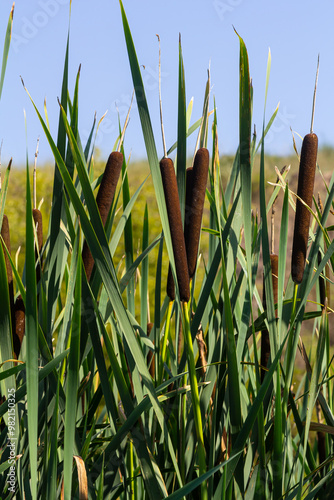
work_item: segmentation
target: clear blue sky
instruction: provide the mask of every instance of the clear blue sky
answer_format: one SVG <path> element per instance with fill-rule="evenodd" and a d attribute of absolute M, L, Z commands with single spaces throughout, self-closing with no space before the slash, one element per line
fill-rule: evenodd
<path fill-rule="evenodd" d="M 333 60 L 334 32 L 332 25 L 334 16 L 334 3 L 329 0 L 320 1 L 315 8 L 314 1 L 218 0 L 171 0 L 163 2 L 155 0 L 123 0 L 140 64 L 145 65 L 143 75 L 159 156 L 163 153 L 160 131 L 158 97 L 158 45 L 156 34 L 160 34 L 162 55 L 162 94 L 165 132 L 168 146 L 176 139 L 178 67 L 178 39 L 181 32 L 185 70 L 187 103 L 194 96 L 193 122 L 200 116 L 209 63 L 211 68 L 212 92 L 216 99 L 218 118 L 220 154 L 235 152 L 238 142 L 238 85 L 239 43 L 233 25 L 243 38 L 248 49 L 250 68 L 254 89 L 253 121 L 260 135 L 262 125 L 266 68 L 269 47 L 271 49 L 272 63 L 267 108 L 267 120 L 280 101 L 280 111 L 266 145 L 267 153 L 286 153 L 292 151 L 291 128 L 302 136 L 309 132 L 317 58 L 320 52 L 320 68 L 314 128 L 319 138 L 319 145 L 334 145 L 334 94 L 333 90 L 334 70 Z M 37 137 L 40 136 L 39 163 L 53 158 L 37 119 L 36 114 L 21 84 L 20 74 L 41 112 L 46 98 L 51 130 L 56 138 L 59 110 L 57 99 L 60 93 L 69 17 L 69 0 L 16 0 L 15 6 L 12 42 L 2 97 L 0 103 L 0 137 L 3 141 L 2 165 L 12 156 L 15 165 L 25 162 L 26 146 L 23 109 L 27 116 L 29 160 L 33 161 Z M 133 89 L 118 0 L 73 0 L 70 27 L 70 89 L 72 93 L 79 64 L 81 64 L 79 112 L 79 129 L 84 143 L 96 112 L 99 119 L 108 109 L 107 120 L 96 142 L 105 158 L 112 149 L 117 135 L 117 104 L 123 121 Z M 146 157 L 136 106 L 132 111 L 125 142 L 126 152 L 136 159 Z M 1 52 L 12 0 L 2 0 L 0 6 L 0 40 Z M 189 154 L 193 153 L 193 143 L 189 144 Z"/>

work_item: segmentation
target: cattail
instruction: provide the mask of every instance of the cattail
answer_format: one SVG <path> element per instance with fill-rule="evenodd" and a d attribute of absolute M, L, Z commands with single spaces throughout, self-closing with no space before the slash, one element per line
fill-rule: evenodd
<path fill-rule="evenodd" d="M 147 366 L 149 367 L 149 371 L 153 379 L 155 376 L 155 356 L 153 351 L 151 350 L 149 350 L 147 356 Z M 147 336 L 149 336 L 153 326 L 153 322 L 152 324 L 151 322 L 147 324 Z"/>
<path fill-rule="evenodd" d="M 105 225 L 112 204 L 123 162 L 123 154 L 114 150 L 109 156 L 101 182 L 97 196 L 96 201 L 103 225 Z M 89 282 L 94 265 L 94 259 L 85 240 L 83 247 L 82 258 L 88 282 Z"/>
<path fill-rule="evenodd" d="M 15 332 L 13 336 L 13 342 L 14 352 L 17 360 L 18 359 L 25 332 L 25 309 L 23 300 L 21 294 L 16 299 L 14 308 L 15 314 Z"/>
<path fill-rule="evenodd" d="M 264 329 L 261 334 L 261 367 L 266 367 L 267 368 L 270 357 L 270 346 L 269 333 L 267 329 Z M 278 301 L 278 257 L 275 253 L 270 255 L 272 278 L 274 302 L 276 305 Z M 265 311 L 267 309 L 264 281 L 263 282 L 263 305 Z M 262 383 L 266 372 L 263 368 L 261 368 L 261 381 Z M 276 317 L 277 315 L 277 309 L 276 311 Z"/>
<path fill-rule="evenodd" d="M 176 272 L 181 301 L 188 302 L 190 297 L 189 278 L 185 243 L 183 230 L 177 183 L 174 167 L 172 160 L 168 158 L 163 158 L 160 162 L 160 167 L 164 191 L 169 222 L 175 262 Z"/>
<path fill-rule="evenodd" d="M 32 213 L 33 213 L 34 224 L 35 224 L 37 235 L 37 240 L 38 250 L 36 247 L 35 254 L 35 259 L 37 263 L 36 272 L 36 279 L 37 283 L 38 283 L 40 279 L 42 259 L 43 237 L 43 228 L 42 213 L 37 209 L 33 209 Z"/>
<path fill-rule="evenodd" d="M 296 207 L 295 222 L 293 242 L 291 271 L 293 281 L 298 284 L 302 281 L 305 266 L 310 220 L 310 212 L 301 201 L 297 198 Z M 303 141 L 300 159 L 300 165 L 299 170 L 297 195 L 311 208 L 312 203 L 317 156 L 318 139 L 316 134 L 310 133 L 305 136 Z"/>
<path fill-rule="evenodd" d="M 9 253 L 11 252 L 10 237 L 9 224 L 7 215 L 4 214 L 3 217 L 1 232 L 1 235 L 3 239 L 5 245 Z M 4 248 L 4 252 L 6 267 L 8 284 L 12 283 L 13 282 L 13 278 L 11 265 L 6 252 Z"/>
<path fill-rule="evenodd" d="M 185 215 L 185 220 L 184 225 L 186 229 L 188 221 L 189 213 L 191 206 L 192 179 L 193 167 L 189 167 L 186 171 L 186 192 Z M 173 277 L 170 265 L 169 264 L 167 283 L 167 294 L 171 301 L 175 300 L 175 286 Z"/>
<path fill-rule="evenodd" d="M 11 312 L 12 332 L 16 331 L 15 330 L 15 326 L 14 303 L 14 298 L 13 277 L 12 268 L 5 248 L 3 248 L 6 266 L 7 278 L 8 285 L 10 306 Z M 3 239 L 4 244 L 6 247 L 9 253 L 11 252 L 9 224 L 7 215 L 4 214 L 2 224 L 1 231 L 1 235 Z"/>
<path fill-rule="evenodd" d="M 209 151 L 205 148 L 200 148 L 197 152 L 195 156 L 193 168 L 187 183 L 191 189 L 191 193 L 187 194 L 187 209 L 185 221 L 185 236 L 187 256 L 189 276 L 191 278 L 194 276 L 196 267 L 199 243 L 204 205 L 209 163 Z"/>

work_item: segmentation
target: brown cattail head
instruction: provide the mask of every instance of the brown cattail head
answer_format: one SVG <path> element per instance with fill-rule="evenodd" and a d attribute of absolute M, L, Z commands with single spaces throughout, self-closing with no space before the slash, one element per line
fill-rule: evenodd
<path fill-rule="evenodd" d="M 172 301 L 176 300 L 175 299 L 175 286 L 171 268 L 170 264 L 169 266 L 168 271 L 167 283 L 167 287 L 166 292 L 167 290 L 167 295 L 170 299 Z"/>
<path fill-rule="evenodd" d="M 103 225 L 105 225 L 112 204 L 123 163 L 123 154 L 114 150 L 109 156 L 101 182 L 96 199 L 97 204 Z M 82 258 L 88 282 L 89 282 L 94 265 L 94 259 L 85 240 L 83 247 Z"/>
<path fill-rule="evenodd" d="M 115 194 L 118 181 L 122 167 L 123 161 L 123 154 L 114 150 L 109 156 L 102 179 L 96 199 L 97 204 L 103 224 L 105 225 L 113 200 Z"/>
<path fill-rule="evenodd" d="M 23 300 L 21 294 L 16 299 L 14 308 L 15 312 L 15 332 L 13 336 L 13 342 L 14 352 L 17 360 L 18 359 L 25 332 L 25 309 Z"/>
<path fill-rule="evenodd" d="M 293 281 L 298 284 L 301 283 L 304 272 L 308 239 L 310 220 L 310 212 L 297 198 L 296 207 L 295 222 L 293 242 L 291 271 Z M 311 133 L 304 136 L 300 158 L 300 165 L 299 170 L 297 195 L 310 207 L 312 206 L 313 191 L 317 157 L 318 139 L 316 134 Z"/>
<path fill-rule="evenodd" d="M 270 346 L 269 333 L 267 329 L 264 329 L 261 333 L 261 366 L 267 367 L 270 357 Z M 277 305 L 278 297 L 278 257 L 275 253 L 270 255 L 272 278 L 274 302 Z M 265 291 L 264 279 L 263 281 L 263 306 L 265 311 L 267 307 Z M 261 369 L 261 381 L 262 383 L 266 372 L 264 369 Z M 277 309 L 276 311 L 276 317 L 277 315 Z"/>
<path fill-rule="evenodd" d="M 163 158 L 160 162 L 160 167 L 168 217 L 174 255 L 177 278 L 181 301 L 188 302 L 190 297 L 189 277 L 186 251 L 179 200 L 177 182 L 173 163 L 171 159 L 167 158 Z"/>
<path fill-rule="evenodd" d="M 185 236 L 189 275 L 190 279 L 194 276 L 196 267 L 201 227 L 207 181 L 209 164 L 209 151 L 205 148 L 200 148 L 195 155 L 193 169 L 187 184 L 192 192 L 186 195 L 188 208 L 186 213 L 185 226 Z"/>
<path fill-rule="evenodd" d="M 186 235 L 186 228 L 188 223 L 190 210 L 191 210 L 191 199 L 192 189 L 193 167 L 189 167 L 186 171 L 186 196 L 185 211 L 184 232 Z M 175 300 L 175 286 L 173 277 L 170 265 L 168 270 L 167 289 L 167 295 L 172 301 Z"/>
<path fill-rule="evenodd" d="M 39 253 L 41 253 L 43 245 L 43 223 L 41 211 L 37 209 L 33 209 L 33 217 L 37 233 L 37 237 L 38 249 Z"/>
<path fill-rule="evenodd" d="M 3 214 L 3 218 L 1 230 L 1 235 L 3 239 L 5 245 L 9 253 L 11 252 L 10 237 L 9 224 L 7 215 Z M 4 254 L 6 266 L 8 284 L 12 283 L 13 279 L 12 270 L 11 265 L 6 252 L 4 248 Z"/>
<path fill-rule="evenodd" d="M 12 333 L 12 337 L 14 338 L 15 326 L 14 301 L 14 288 L 12 268 L 6 251 L 3 248 L 5 260 L 7 276 L 9 296 L 10 307 L 11 313 Z M 1 231 L 1 235 L 3 239 L 5 245 L 9 253 L 11 252 L 10 237 L 9 223 L 7 215 L 4 214 L 2 224 Z"/>

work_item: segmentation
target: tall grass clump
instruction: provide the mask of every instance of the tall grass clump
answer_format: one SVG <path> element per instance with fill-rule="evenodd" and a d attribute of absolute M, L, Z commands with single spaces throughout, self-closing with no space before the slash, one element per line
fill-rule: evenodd
<path fill-rule="evenodd" d="M 268 195 L 265 162 L 265 138 L 277 113 L 277 108 L 267 122 L 265 108 L 261 138 L 252 134 L 253 89 L 246 45 L 239 35 L 239 143 L 228 178 L 221 170 L 216 102 L 210 95 L 210 74 L 204 92 L 202 115 L 194 118 L 186 100 L 186 69 L 179 40 L 178 118 L 175 142 L 158 152 L 138 60 L 124 8 L 120 1 L 123 30 L 157 210 L 146 205 L 142 219 L 134 219 L 135 207 L 146 194 L 148 178 L 143 178 L 131 195 L 126 133 L 114 138 L 120 152 L 112 151 L 102 176 L 94 174 L 95 120 L 86 144 L 81 141 L 78 122 L 80 69 L 77 74 L 73 95 L 69 95 L 69 38 L 66 47 L 56 140 L 26 87 L 27 100 L 36 113 L 54 157 L 54 179 L 49 221 L 39 219 L 30 189 L 30 164 L 26 165 L 26 205 L 25 266 L 20 272 L 2 235 L 0 249 L 0 497 L 6 499 L 144 499 L 331 498 L 334 490 L 332 353 L 329 327 L 334 245 L 328 220 L 334 197 L 334 176 L 328 184 L 322 208 L 310 211 L 312 199 L 297 193 L 308 220 L 303 242 L 308 249 L 308 258 L 298 262 L 304 276 L 297 287 L 290 272 L 289 247 L 289 213 L 301 217 L 285 174 L 279 174 L 273 193 Z M 270 244 L 267 216 L 278 197 L 283 208 L 275 210 L 280 232 L 276 252 Z M 1 188 L 0 219 L 2 227 L 11 170 L 7 168 Z M 187 137 L 197 133 L 196 151 L 187 175 Z M 312 154 L 303 149 L 300 164 L 310 164 L 316 177 L 313 135 L 310 141 Z M 260 182 L 258 202 L 252 201 L 254 169 L 259 158 Z M 295 372 L 298 347 L 302 354 L 302 375 Z M 306 344 L 304 334 L 306 325 L 313 325 L 312 341 Z M 264 102 L 268 92 L 271 58 L 269 52 Z M 137 245 L 133 229 L 139 227 L 142 241 Z M 166 277 L 169 264 L 172 286 L 166 290 Z M 13 301 L 7 275 L 12 270 Z M 158 220 L 159 235 L 153 234 L 152 225 Z M 318 290 L 325 280 L 326 294 Z M 10 29 L 5 44 L 9 49 Z"/>

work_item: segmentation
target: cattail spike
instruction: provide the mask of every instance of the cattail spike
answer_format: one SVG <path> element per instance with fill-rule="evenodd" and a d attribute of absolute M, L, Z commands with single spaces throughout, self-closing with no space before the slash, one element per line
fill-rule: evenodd
<path fill-rule="evenodd" d="M 109 156 L 101 182 L 97 196 L 96 201 L 103 225 L 105 225 L 108 217 L 109 211 L 111 207 L 115 193 L 123 162 L 123 154 L 114 150 Z M 82 257 L 87 279 L 89 282 L 94 265 L 94 260 L 86 241 L 85 241 L 83 246 Z"/>
<path fill-rule="evenodd" d="M 160 167 L 168 217 L 173 249 L 177 278 L 181 301 L 188 302 L 190 297 L 189 276 L 188 272 L 187 257 L 182 222 L 177 183 L 174 167 L 172 160 L 168 158 L 163 158 L 160 162 Z"/>
<path fill-rule="evenodd" d="M 19 356 L 25 332 L 25 309 L 23 300 L 21 294 L 16 299 L 14 308 L 15 314 L 15 332 L 13 336 L 13 342 L 14 352 L 17 360 Z"/>
<path fill-rule="evenodd" d="M 191 194 L 186 194 L 186 210 L 187 210 L 185 222 L 185 237 L 187 254 L 189 277 L 191 278 L 194 276 L 197 262 L 198 251 L 201 228 L 208 172 L 209 164 L 209 151 L 205 148 L 200 148 L 197 152 L 195 156 L 192 173 L 190 174 L 189 181 L 187 181 L 189 188 L 191 185 Z"/>
<path fill-rule="evenodd" d="M 8 218 L 6 214 L 4 214 L 3 217 L 1 232 L 1 235 L 3 239 L 5 245 L 9 253 L 11 252 L 10 235 L 9 225 Z M 5 258 L 7 275 L 8 284 L 12 283 L 13 279 L 12 270 L 8 256 L 5 250 L 4 249 L 4 254 Z"/>
<path fill-rule="evenodd" d="M 295 222 L 293 242 L 291 271 L 293 281 L 298 284 L 302 281 L 305 266 L 310 220 L 310 212 L 300 200 L 302 199 L 310 208 L 312 204 L 317 157 L 318 141 L 317 135 L 313 133 L 305 136 L 303 141 L 300 159 L 297 194 L 300 199 L 297 199 L 296 206 Z"/>
<path fill-rule="evenodd" d="M 12 268 L 6 251 L 3 247 L 6 267 L 9 296 L 11 314 L 12 330 L 12 337 L 14 337 L 15 327 L 14 301 L 14 289 Z M 5 245 L 9 253 L 11 252 L 10 235 L 9 223 L 8 218 L 6 214 L 4 214 L 3 217 L 1 231 L 1 235 L 3 239 L 3 246 Z"/>
<path fill-rule="evenodd" d="M 192 182 L 193 174 L 193 167 L 189 167 L 186 171 L 186 192 L 185 215 L 185 227 L 184 231 L 186 236 L 186 228 L 189 220 L 189 216 L 191 209 Z M 175 300 L 175 286 L 173 277 L 170 265 L 169 264 L 167 283 L 167 294 L 171 301 Z"/>

